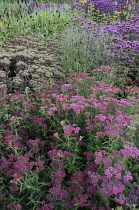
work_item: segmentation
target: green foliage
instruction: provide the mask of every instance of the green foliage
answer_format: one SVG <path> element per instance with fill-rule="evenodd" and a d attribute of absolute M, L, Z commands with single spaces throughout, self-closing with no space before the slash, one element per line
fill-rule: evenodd
<path fill-rule="evenodd" d="M 3 14 L 1 14 L 1 32 L 0 41 L 5 41 L 9 40 L 18 35 L 22 32 L 25 36 L 30 35 L 32 35 L 36 37 L 40 37 L 41 40 L 44 40 L 45 38 L 49 38 L 57 35 L 63 30 L 67 27 L 68 21 L 73 15 L 73 13 L 63 12 L 62 14 L 58 11 L 54 9 L 54 10 L 47 12 L 46 11 L 38 12 L 34 13 L 30 15 L 27 9 L 22 8 L 23 12 L 19 11 L 21 10 L 16 10 L 15 12 L 11 12 L 11 10 L 9 10 L 3 11 Z"/>
<path fill-rule="evenodd" d="M 64 71 L 68 72 L 68 71 L 72 70 L 78 72 L 89 72 L 99 66 L 104 65 L 110 65 L 116 63 L 116 59 L 113 53 L 109 52 L 108 49 L 107 44 L 109 39 L 109 45 L 111 45 L 110 40 L 111 42 L 109 35 L 105 34 L 101 31 L 98 32 L 98 36 L 93 35 L 92 32 L 88 33 L 87 35 L 85 31 L 80 32 L 76 26 L 75 27 L 69 26 L 67 30 L 62 33 L 62 37 L 65 41 L 60 43 L 61 44 L 63 48 L 64 54 L 62 62 Z"/>
<path fill-rule="evenodd" d="M 112 207 L 112 210 L 125 210 L 121 207 L 119 206 L 114 209 Z"/>

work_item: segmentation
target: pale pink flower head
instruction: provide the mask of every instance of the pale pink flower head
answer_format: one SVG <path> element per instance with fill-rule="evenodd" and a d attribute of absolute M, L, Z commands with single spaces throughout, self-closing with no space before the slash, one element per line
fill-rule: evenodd
<path fill-rule="evenodd" d="M 70 84 L 64 84 L 61 86 L 61 90 L 65 90 L 65 88 L 73 89 L 73 86 Z"/>
<path fill-rule="evenodd" d="M 127 175 L 123 176 L 125 184 L 126 183 L 129 183 L 127 182 L 133 179 L 132 175 L 131 177 L 131 172 L 127 171 L 125 171 L 125 174 Z"/>

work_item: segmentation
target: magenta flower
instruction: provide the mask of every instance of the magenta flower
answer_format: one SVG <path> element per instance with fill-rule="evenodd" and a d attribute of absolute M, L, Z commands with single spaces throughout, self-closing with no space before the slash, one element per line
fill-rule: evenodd
<path fill-rule="evenodd" d="M 81 130 L 81 128 L 77 127 L 75 128 L 74 129 L 75 133 L 79 133 L 79 130 Z"/>
<path fill-rule="evenodd" d="M 43 110 L 47 109 L 49 107 L 46 105 L 42 106 L 40 106 L 40 109 Z"/>
<path fill-rule="evenodd" d="M 115 184 L 112 188 L 112 194 L 117 195 L 119 193 L 123 193 L 124 189 L 124 187 L 121 182 L 119 183 L 117 185 L 117 182 L 115 187 Z"/>
<path fill-rule="evenodd" d="M 7 205 L 7 209 L 10 210 L 8 209 L 15 210 L 22 210 L 22 208 L 21 204 L 20 204 L 11 203 Z"/>
<path fill-rule="evenodd" d="M 29 141 L 28 141 L 30 145 L 34 146 L 32 147 L 37 146 L 38 146 L 41 140 L 42 139 L 34 139 L 36 140 L 29 139 Z"/>
<path fill-rule="evenodd" d="M 101 122 L 106 120 L 107 118 L 107 117 L 101 114 L 97 115 L 96 114 L 95 118 L 92 119 L 94 120 L 100 120 Z"/>
<path fill-rule="evenodd" d="M 101 178 L 101 177 L 98 173 L 90 171 L 87 172 L 89 178 L 88 181 L 88 182 L 94 186 L 94 187 L 99 185 L 98 184 L 98 183 Z"/>
<path fill-rule="evenodd" d="M 118 172 L 115 176 L 116 179 L 120 179 L 121 178 L 121 174 L 119 173 Z"/>
<path fill-rule="evenodd" d="M 125 171 L 125 174 L 127 175 L 123 176 L 124 180 L 124 183 L 128 183 L 128 181 L 133 179 L 132 175 L 131 177 L 131 172 L 127 171 Z"/>
<path fill-rule="evenodd" d="M 124 168 L 121 164 L 125 163 L 123 161 L 118 161 L 116 163 L 114 163 L 114 165 L 119 171 L 122 171 Z M 122 163 L 120 164 L 120 163 Z"/>
<path fill-rule="evenodd" d="M 69 106 L 69 104 L 67 103 L 63 103 L 62 105 L 62 109 L 70 109 Z"/>
<path fill-rule="evenodd" d="M 103 181 L 101 185 L 100 191 L 103 197 L 104 196 L 108 197 L 111 196 L 112 194 L 117 195 L 119 193 L 123 193 L 124 189 L 124 185 L 119 180 L 109 181 L 110 180 L 106 178 L 104 179 L 103 180 Z"/>
<path fill-rule="evenodd" d="M 76 128 L 71 126 L 72 125 L 63 125 L 63 128 L 65 135 L 70 136 L 71 136 L 72 131 L 75 131 L 75 133 L 78 133 L 80 129 L 81 131 L 81 128 L 77 127 Z M 74 127 L 76 124 L 73 124 Z"/>
<path fill-rule="evenodd" d="M 71 136 L 71 135 L 73 128 L 71 125 L 63 125 L 64 128 L 63 129 L 66 136 Z"/>
<path fill-rule="evenodd" d="M 19 190 L 19 189 L 15 183 L 14 185 L 10 187 L 10 190 L 13 192 L 15 192 Z"/>
<path fill-rule="evenodd" d="M 60 170 L 60 169 L 56 171 L 51 171 L 52 178 L 56 178 L 62 180 L 66 175 L 65 170 Z"/>
<path fill-rule="evenodd" d="M 80 114 L 80 109 L 75 109 L 76 114 Z"/>
<path fill-rule="evenodd" d="M 88 152 L 84 152 L 84 155 L 86 155 L 87 160 L 92 160 L 92 156 L 93 158 L 94 154 Z"/>
<path fill-rule="evenodd" d="M 55 150 L 51 150 L 48 152 L 48 156 L 49 156 L 51 160 L 58 160 L 65 157 L 71 157 L 72 155 L 72 153 L 66 151 L 58 150 L 57 150 L 53 149 Z"/>
<path fill-rule="evenodd" d="M 116 203 L 123 204 L 126 202 L 126 198 L 123 194 L 119 194 L 119 196 L 114 198 L 114 200 Z"/>
<path fill-rule="evenodd" d="M 38 166 L 40 170 L 44 169 L 44 167 L 45 161 L 41 161 L 40 157 L 39 159 L 38 157 L 36 164 L 36 166 Z"/>
<path fill-rule="evenodd" d="M 106 135 L 102 132 L 96 132 L 96 136 L 99 136 L 102 137 Z"/>
<path fill-rule="evenodd" d="M 75 172 L 72 176 L 71 178 L 72 182 L 76 182 L 77 184 L 77 182 L 82 185 L 84 184 L 84 179 L 83 181 L 84 173 L 81 171 L 77 171 L 79 172 Z"/>
<path fill-rule="evenodd" d="M 61 87 L 73 88 L 74 87 L 70 84 L 63 84 Z"/>
<path fill-rule="evenodd" d="M 94 159 L 95 164 L 99 165 L 101 161 L 102 159 L 103 161 L 103 157 L 96 157 L 95 161 Z"/>
<path fill-rule="evenodd" d="M 109 170 L 110 169 L 105 169 L 104 175 L 105 173 L 106 177 L 110 179 L 113 175 Z"/>
<path fill-rule="evenodd" d="M 90 112 L 85 112 L 84 115 L 90 115 Z"/>

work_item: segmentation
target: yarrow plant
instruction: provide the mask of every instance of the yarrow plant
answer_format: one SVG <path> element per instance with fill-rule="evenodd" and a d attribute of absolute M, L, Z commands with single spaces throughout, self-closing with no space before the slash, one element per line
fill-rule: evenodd
<path fill-rule="evenodd" d="M 29 46 L 34 46 L 34 37 L 29 36 L 21 43 L 22 36 L 16 37 L 16 32 L 10 30 L 16 22 L 9 22 L 16 19 L 18 14 L 10 9 L 12 3 L 9 3 L 9 12 L 5 11 L 7 25 L 3 26 L 3 19 L 1 29 L 3 42 L 9 39 L 7 52 L 2 49 L 6 44 L 0 45 L 2 54 L 0 58 L 0 175 L 0 210 L 18 210 L 22 209 L 37 210 L 69 209 L 74 210 L 82 209 L 105 210 L 134 210 L 139 208 L 139 180 L 138 176 L 139 164 L 139 96 L 138 75 L 138 17 L 134 15 L 138 12 L 138 5 L 130 1 L 88 1 L 73 2 L 76 9 L 66 13 L 64 9 L 51 12 L 49 17 L 48 11 L 39 11 L 45 6 L 43 1 L 31 3 L 32 7 L 37 6 L 38 10 L 31 14 L 32 20 L 24 16 L 19 18 L 23 25 L 28 23 L 33 29 L 33 34 L 41 39 L 45 35 L 38 32 L 41 28 L 43 32 L 47 30 L 45 26 L 47 18 L 48 28 L 56 32 L 52 33 L 59 43 L 62 56 L 61 65 L 62 75 L 55 79 L 53 74 L 40 83 L 35 89 L 31 89 L 30 78 L 35 77 L 39 79 L 42 75 L 42 69 L 52 67 L 52 74 L 58 67 L 53 64 L 55 53 L 50 60 L 43 57 L 37 60 L 37 54 L 49 54 L 52 49 L 53 42 L 49 42 L 48 49 L 44 47 L 44 42 L 36 43 L 37 49 L 32 47 L 32 54 L 28 56 L 28 49 L 25 40 Z M 10 93 L 9 87 L 15 79 L 20 77 L 21 70 L 25 79 L 24 90 L 13 86 Z M 65 29 L 60 26 L 61 34 L 58 26 L 64 15 L 66 18 Z M 17 48 L 22 52 L 12 57 L 8 53 L 13 50 L 13 55 Z M 34 73 L 34 69 L 38 69 L 37 63 L 40 62 L 39 75 Z M 26 26 L 21 29 L 25 36 L 28 32 Z M 28 75 L 26 62 L 30 64 L 29 69 L 32 73 Z M 131 18 L 133 13 L 136 20 L 127 20 L 126 17 Z M 10 39 L 14 36 L 14 40 L 11 46 Z M 24 49 L 27 55 L 21 56 Z M 100 14 L 102 22 L 97 21 Z M 4 28 L 9 26 L 7 34 Z M 106 17 L 108 22 L 103 24 Z M 23 6 L 20 1 L 19 8 Z M 2 86 L 4 80 L 6 86 Z M 19 46 L 15 46 L 17 41 Z M 8 14 L 11 15 L 8 20 Z"/>

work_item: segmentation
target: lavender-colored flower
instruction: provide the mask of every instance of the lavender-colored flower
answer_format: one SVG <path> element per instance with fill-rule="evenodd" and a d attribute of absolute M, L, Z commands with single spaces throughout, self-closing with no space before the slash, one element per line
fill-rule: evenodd
<path fill-rule="evenodd" d="M 85 172 L 79 171 L 77 172 L 75 172 L 72 176 L 71 178 L 72 182 L 76 182 L 77 184 L 77 181 L 80 185 L 84 185 L 84 179 L 83 181 L 84 173 Z"/>
<path fill-rule="evenodd" d="M 13 192 L 15 192 L 19 190 L 19 189 L 15 183 L 14 185 L 10 187 L 10 190 Z"/>
<path fill-rule="evenodd" d="M 89 179 L 89 183 L 95 186 L 99 185 L 98 184 L 98 182 L 101 178 L 101 177 L 98 173 L 89 171 L 87 172 Z"/>
<path fill-rule="evenodd" d="M 62 180 L 66 175 L 65 170 L 60 170 L 60 169 L 56 171 L 51 171 L 52 178 L 56 178 Z"/>
<path fill-rule="evenodd" d="M 66 87 L 68 88 L 72 88 L 74 87 L 70 84 L 64 84 L 60 87 L 62 88 Z"/>
<path fill-rule="evenodd" d="M 126 202 L 126 198 L 123 194 L 119 194 L 119 197 L 115 197 L 114 200 L 116 203 L 123 204 Z"/>
<path fill-rule="evenodd" d="M 22 208 L 21 204 L 20 204 L 11 203 L 7 205 L 7 209 L 10 210 L 10 209 L 13 210 L 22 210 Z"/>
<path fill-rule="evenodd" d="M 124 183 L 128 183 L 128 181 L 133 179 L 132 175 L 131 177 L 131 172 L 127 171 L 125 171 L 125 176 L 123 176 L 124 180 Z"/>

